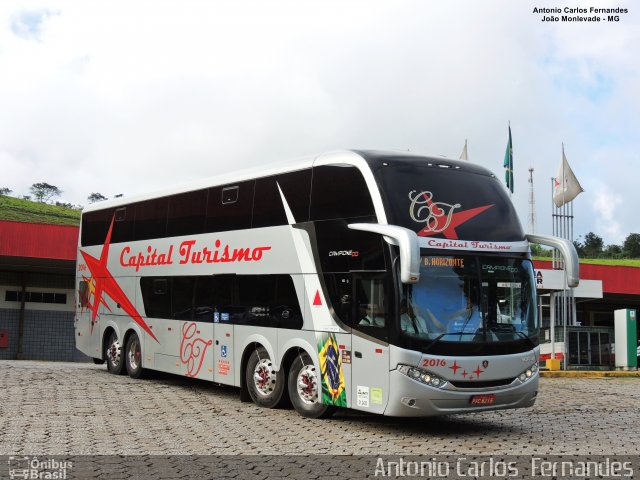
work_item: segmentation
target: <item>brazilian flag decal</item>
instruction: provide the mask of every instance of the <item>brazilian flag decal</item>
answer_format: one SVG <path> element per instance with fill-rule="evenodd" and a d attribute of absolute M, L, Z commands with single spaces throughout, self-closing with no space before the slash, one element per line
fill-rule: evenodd
<path fill-rule="evenodd" d="M 338 345 L 334 334 L 330 333 L 328 334 L 321 334 L 318 344 L 319 356 L 322 378 L 322 403 L 325 404 L 347 407 L 344 377 L 340 358 Z"/>

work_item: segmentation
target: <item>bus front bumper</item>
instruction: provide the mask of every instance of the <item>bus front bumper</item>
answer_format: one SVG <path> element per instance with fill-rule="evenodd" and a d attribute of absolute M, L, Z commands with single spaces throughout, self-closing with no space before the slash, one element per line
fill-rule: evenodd
<path fill-rule="evenodd" d="M 477 390 L 465 389 L 449 390 L 427 386 L 395 370 L 390 372 L 390 379 L 389 400 L 384 414 L 389 416 L 410 417 L 421 417 L 462 413 L 478 412 L 507 409 L 532 407 L 535 402 L 538 391 L 538 374 L 524 383 L 497 388 Z M 480 395 L 492 395 L 491 404 L 472 404 L 472 398 Z"/>

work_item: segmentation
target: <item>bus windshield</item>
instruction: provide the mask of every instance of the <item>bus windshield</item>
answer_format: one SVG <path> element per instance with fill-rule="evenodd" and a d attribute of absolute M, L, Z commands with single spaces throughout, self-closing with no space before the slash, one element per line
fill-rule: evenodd
<path fill-rule="evenodd" d="M 534 300 L 535 286 L 531 261 L 524 259 L 470 255 L 442 256 L 430 255 L 421 257 L 421 275 L 419 283 L 411 285 L 403 285 L 400 307 L 400 328 L 403 334 L 415 340 L 433 341 L 439 339 L 448 342 L 494 342 L 519 340 L 537 337 L 538 323 Z"/>

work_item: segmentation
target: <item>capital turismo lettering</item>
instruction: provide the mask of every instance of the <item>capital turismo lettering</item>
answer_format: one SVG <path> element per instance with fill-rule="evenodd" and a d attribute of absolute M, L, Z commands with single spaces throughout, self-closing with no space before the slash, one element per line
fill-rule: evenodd
<path fill-rule="evenodd" d="M 262 259 L 264 252 L 270 250 L 270 246 L 231 248 L 228 244 L 224 244 L 219 240 L 215 240 L 213 248 L 207 246 L 199 247 L 196 240 L 185 240 L 179 244 L 177 259 L 179 265 L 210 263 L 224 263 L 258 261 Z M 122 250 L 120 256 L 120 266 L 134 268 L 137 273 L 142 267 L 152 266 L 174 265 L 174 245 L 170 245 L 166 251 L 160 251 L 149 244 L 145 251 L 133 252 L 131 246 L 125 246 Z"/>
<path fill-rule="evenodd" d="M 197 248 L 195 239 L 182 242 L 179 251 L 181 257 L 179 263 L 182 264 L 221 263 L 247 261 L 261 261 L 264 251 L 270 250 L 271 246 L 266 246 L 251 248 L 238 248 L 230 249 L 228 244 L 223 247 L 220 240 L 216 240 L 214 251 L 205 246 L 201 249 Z"/>

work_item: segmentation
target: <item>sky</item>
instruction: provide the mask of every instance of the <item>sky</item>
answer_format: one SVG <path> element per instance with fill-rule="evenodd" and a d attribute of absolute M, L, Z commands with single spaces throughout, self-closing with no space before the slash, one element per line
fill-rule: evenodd
<path fill-rule="evenodd" d="M 4 1 L 0 5 L 0 187 L 10 188 L 15 196 L 28 195 L 31 184 L 44 181 L 64 191 L 57 201 L 86 206 L 89 193 L 130 196 L 242 168 L 266 165 L 332 150 L 353 148 L 395 150 L 458 158 L 467 139 L 469 160 L 487 167 L 502 178 L 509 123 L 512 129 L 515 185 L 513 199 L 525 230 L 529 230 L 529 167 L 533 167 L 537 234 L 552 234 L 551 180 L 561 164 L 563 142 L 567 159 L 585 191 L 573 201 L 575 238 L 594 231 L 608 244 L 621 244 L 629 233 L 640 233 L 640 106 L 640 7 L 629 0 L 580 2 L 512 0 L 347 0 L 85 1 Z M 574 6 L 629 9 L 617 22 L 544 22 L 534 8 Z"/>

